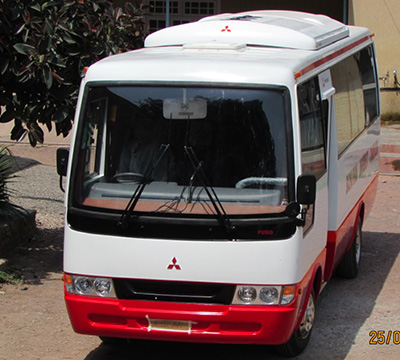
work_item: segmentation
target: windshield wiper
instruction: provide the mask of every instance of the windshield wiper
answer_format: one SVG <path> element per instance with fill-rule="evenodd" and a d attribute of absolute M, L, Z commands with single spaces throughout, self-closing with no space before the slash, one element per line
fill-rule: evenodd
<path fill-rule="evenodd" d="M 158 164 L 161 160 L 169 148 L 171 144 L 162 144 L 158 152 L 154 158 L 156 159 L 149 164 L 141 181 L 136 188 L 125 209 L 116 225 L 123 229 L 127 228 L 128 223 L 139 200 L 143 192 L 145 187 L 151 180 L 149 176 L 156 168 Z"/>
<path fill-rule="evenodd" d="M 211 185 L 208 179 L 202 166 L 202 162 L 198 161 L 197 157 L 192 147 L 184 146 L 185 153 L 186 153 L 194 169 L 194 173 L 192 175 L 190 181 L 189 192 L 189 199 L 191 202 L 192 198 L 191 189 L 194 178 L 198 173 L 203 187 L 213 206 L 215 210 L 218 217 L 218 221 L 228 234 L 232 233 L 235 229 L 230 220 L 215 191 Z"/>
<path fill-rule="evenodd" d="M 193 186 L 193 182 L 195 177 L 197 173 L 200 169 L 202 166 L 203 162 L 201 161 L 200 161 L 195 169 L 195 170 L 192 175 L 189 181 L 188 198 L 187 202 L 190 204 L 192 202 L 193 194 L 193 189 L 192 191 Z"/>

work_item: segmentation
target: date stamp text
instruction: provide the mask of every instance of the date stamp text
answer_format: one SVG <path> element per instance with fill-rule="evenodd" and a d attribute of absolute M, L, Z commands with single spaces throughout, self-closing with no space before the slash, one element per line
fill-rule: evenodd
<path fill-rule="evenodd" d="M 369 340 L 369 345 L 390 345 L 388 344 L 400 345 L 400 330 L 394 330 L 396 331 L 390 330 L 374 330 L 369 332 L 370 339 Z"/>

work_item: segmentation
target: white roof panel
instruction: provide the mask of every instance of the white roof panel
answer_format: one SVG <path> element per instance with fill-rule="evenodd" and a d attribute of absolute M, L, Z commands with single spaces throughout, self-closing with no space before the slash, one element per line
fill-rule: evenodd
<path fill-rule="evenodd" d="M 347 26 L 326 16 L 290 11 L 251 11 L 234 14 L 223 14 L 207 17 L 197 22 L 175 26 L 163 29 L 148 36 L 145 41 L 145 47 L 176 46 L 200 43 L 242 44 L 267 47 L 277 47 L 310 50 L 316 50 L 349 36 L 349 30 Z"/>
<path fill-rule="evenodd" d="M 89 67 L 85 77 L 85 81 L 112 81 L 165 82 L 172 83 L 176 82 L 211 83 L 265 84 L 270 83 L 280 85 L 287 84 L 288 80 L 294 82 L 294 71 L 300 67 L 302 57 L 306 55 L 304 51 L 297 51 L 288 56 L 283 49 L 252 48 L 245 51 L 238 50 L 186 49 L 179 47 L 171 47 L 162 48 L 142 49 L 108 57 Z"/>

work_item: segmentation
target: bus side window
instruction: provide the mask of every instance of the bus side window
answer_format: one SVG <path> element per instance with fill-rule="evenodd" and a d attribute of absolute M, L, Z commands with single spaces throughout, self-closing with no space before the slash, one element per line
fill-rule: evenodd
<path fill-rule="evenodd" d="M 102 172 L 101 165 L 101 147 L 99 144 L 103 143 L 104 122 L 107 106 L 107 102 L 105 98 L 91 102 L 88 108 L 86 116 L 88 120 L 86 124 L 82 150 L 85 150 L 85 178 L 87 179 L 98 175 Z"/>
<path fill-rule="evenodd" d="M 370 46 L 345 59 L 331 68 L 332 83 L 336 90 L 334 97 L 335 102 L 338 149 L 339 156 L 364 129 L 372 122 L 376 119 L 379 113 L 378 102 L 378 89 L 376 79 L 375 63 L 373 56 L 373 48 Z"/>
<path fill-rule="evenodd" d="M 374 56 L 374 51 L 372 46 L 367 47 L 356 54 L 356 58 L 358 63 L 360 75 L 361 75 L 362 87 L 364 96 L 365 112 L 365 122 L 367 126 L 377 118 L 379 112 L 378 105 L 378 89 L 377 85 L 376 76 Z"/>
<path fill-rule="evenodd" d="M 298 101 L 300 122 L 301 136 L 302 164 L 303 173 L 312 174 L 316 176 L 317 180 L 326 172 L 326 150 L 327 128 L 327 121 L 326 119 L 327 111 L 323 109 L 323 104 L 320 99 L 320 94 L 318 78 L 316 77 L 305 83 L 298 86 Z"/>

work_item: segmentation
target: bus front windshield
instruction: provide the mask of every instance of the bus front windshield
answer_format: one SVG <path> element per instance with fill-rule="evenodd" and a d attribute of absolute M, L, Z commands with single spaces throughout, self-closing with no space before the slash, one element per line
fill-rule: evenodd
<path fill-rule="evenodd" d="M 101 210 L 123 211 L 138 188 L 142 188 L 136 199 L 135 212 L 183 214 L 214 214 L 209 188 L 213 191 L 227 213 L 232 215 L 274 213 L 282 213 L 288 202 L 288 185 L 287 116 L 285 91 L 277 89 L 130 86 L 87 86 L 76 144 L 73 177 L 73 203 L 79 207 Z"/>

